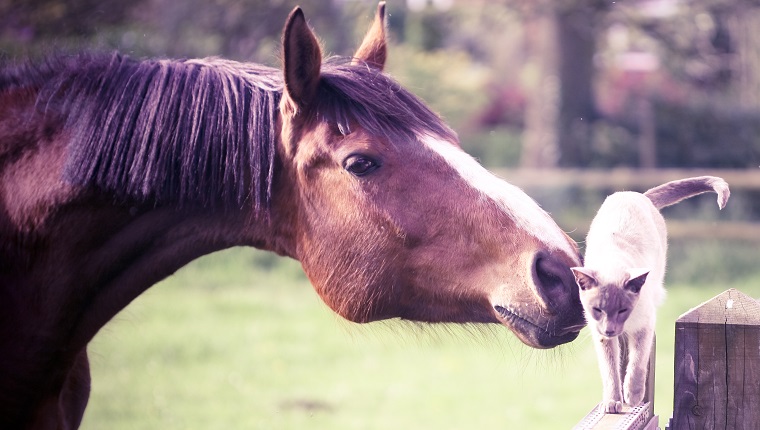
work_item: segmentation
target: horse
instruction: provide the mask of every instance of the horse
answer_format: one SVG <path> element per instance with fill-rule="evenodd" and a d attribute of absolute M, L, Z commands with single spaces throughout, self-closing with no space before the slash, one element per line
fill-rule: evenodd
<path fill-rule="evenodd" d="M 423 322 L 494 323 L 505 325 L 530 347 L 549 348 L 574 340 L 585 323 L 570 267 L 581 264 L 576 243 L 525 192 L 493 175 L 460 148 L 456 133 L 424 103 L 383 71 L 388 51 L 382 2 L 369 30 L 352 58 L 326 58 L 300 7 L 292 10 L 282 32 L 282 69 L 215 58 L 182 60 L 130 58 L 117 53 L 69 53 L 3 67 L 0 79 L 0 429 L 73 429 L 79 427 L 89 397 L 90 377 L 86 346 L 100 328 L 144 291 L 199 256 L 234 246 L 251 246 L 298 260 L 320 298 L 341 317 L 359 323 L 396 318 Z"/>

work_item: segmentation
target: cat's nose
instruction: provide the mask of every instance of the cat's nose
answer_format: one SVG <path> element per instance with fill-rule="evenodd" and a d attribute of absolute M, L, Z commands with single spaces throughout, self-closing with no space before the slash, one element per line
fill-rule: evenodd
<path fill-rule="evenodd" d="M 609 330 L 609 329 L 605 331 L 605 335 L 609 337 L 611 337 L 615 335 L 615 331 L 613 330 Z"/>

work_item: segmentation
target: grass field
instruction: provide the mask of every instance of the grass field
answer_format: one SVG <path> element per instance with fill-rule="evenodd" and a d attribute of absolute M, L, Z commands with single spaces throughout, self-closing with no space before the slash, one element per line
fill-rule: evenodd
<path fill-rule="evenodd" d="M 201 259 L 140 297 L 101 331 L 89 347 L 93 376 L 93 391 L 83 425 L 83 429 L 384 429 L 415 428 L 460 429 L 482 428 L 569 429 L 597 403 L 602 391 L 594 353 L 586 329 L 574 343 L 547 352 L 526 348 L 505 329 L 498 326 L 482 328 L 445 326 L 433 328 L 398 322 L 359 326 L 343 321 L 320 302 L 294 261 L 278 260 L 257 251 L 234 249 Z M 672 408 L 673 348 L 673 323 L 680 314 L 732 286 L 760 298 L 760 281 L 728 285 L 668 286 L 669 296 L 659 315 L 657 362 L 656 410 L 663 428 Z"/>

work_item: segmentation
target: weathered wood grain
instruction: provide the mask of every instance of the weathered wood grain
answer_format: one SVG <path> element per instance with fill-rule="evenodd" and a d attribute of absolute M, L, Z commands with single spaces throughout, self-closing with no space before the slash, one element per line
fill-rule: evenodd
<path fill-rule="evenodd" d="M 672 430 L 760 430 L 760 304 L 754 299 L 734 289 L 730 289 L 682 315 L 676 322 L 674 401 L 674 412 L 668 428 Z"/>

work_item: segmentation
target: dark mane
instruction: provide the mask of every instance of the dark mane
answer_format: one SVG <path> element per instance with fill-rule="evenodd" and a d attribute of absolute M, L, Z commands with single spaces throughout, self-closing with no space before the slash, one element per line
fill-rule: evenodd
<path fill-rule="evenodd" d="M 51 108 L 65 113 L 72 138 L 64 177 L 73 183 L 90 184 L 118 195 L 167 202 L 231 207 L 251 204 L 257 214 L 266 209 L 270 200 L 275 150 L 277 109 L 281 93 L 278 70 L 258 66 L 213 60 L 201 61 L 135 60 L 116 54 L 109 56 L 80 56 L 74 68 L 64 69 L 39 93 L 38 106 L 48 112 Z"/>
<path fill-rule="evenodd" d="M 318 108 L 326 121 L 337 123 L 343 135 L 351 132 L 347 119 L 353 119 L 362 127 L 374 135 L 383 136 L 393 141 L 397 139 L 416 139 L 421 134 L 427 134 L 450 140 L 456 140 L 456 134 L 417 97 L 408 91 L 387 75 L 367 66 L 350 65 L 347 59 L 335 57 L 330 59 L 321 66 L 321 86 L 318 98 L 320 104 Z"/>
<path fill-rule="evenodd" d="M 37 109 L 47 115 L 62 115 L 71 136 L 64 178 L 72 183 L 93 186 L 123 197 L 206 206 L 242 207 L 250 204 L 257 216 L 266 213 L 271 198 L 275 159 L 277 114 L 283 86 L 281 71 L 264 66 L 216 59 L 194 60 L 135 60 L 119 54 L 107 55 L 82 54 L 73 56 L 56 56 L 38 64 L 4 71 L 0 75 L 0 91 L 14 87 L 38 87 Z M 320 120 L 334 122 L 344 134 L 349 134 L 351 119 L 374 135 L 384 136 L 394 141 L 398 138 L 417 138 L 421 133 L 453 138 L 455 134 L 417 98 L 387 76 L 369 67 L 349 65 L 346 60 L 332 59 L 323 64 L 317 111 Z"/>

